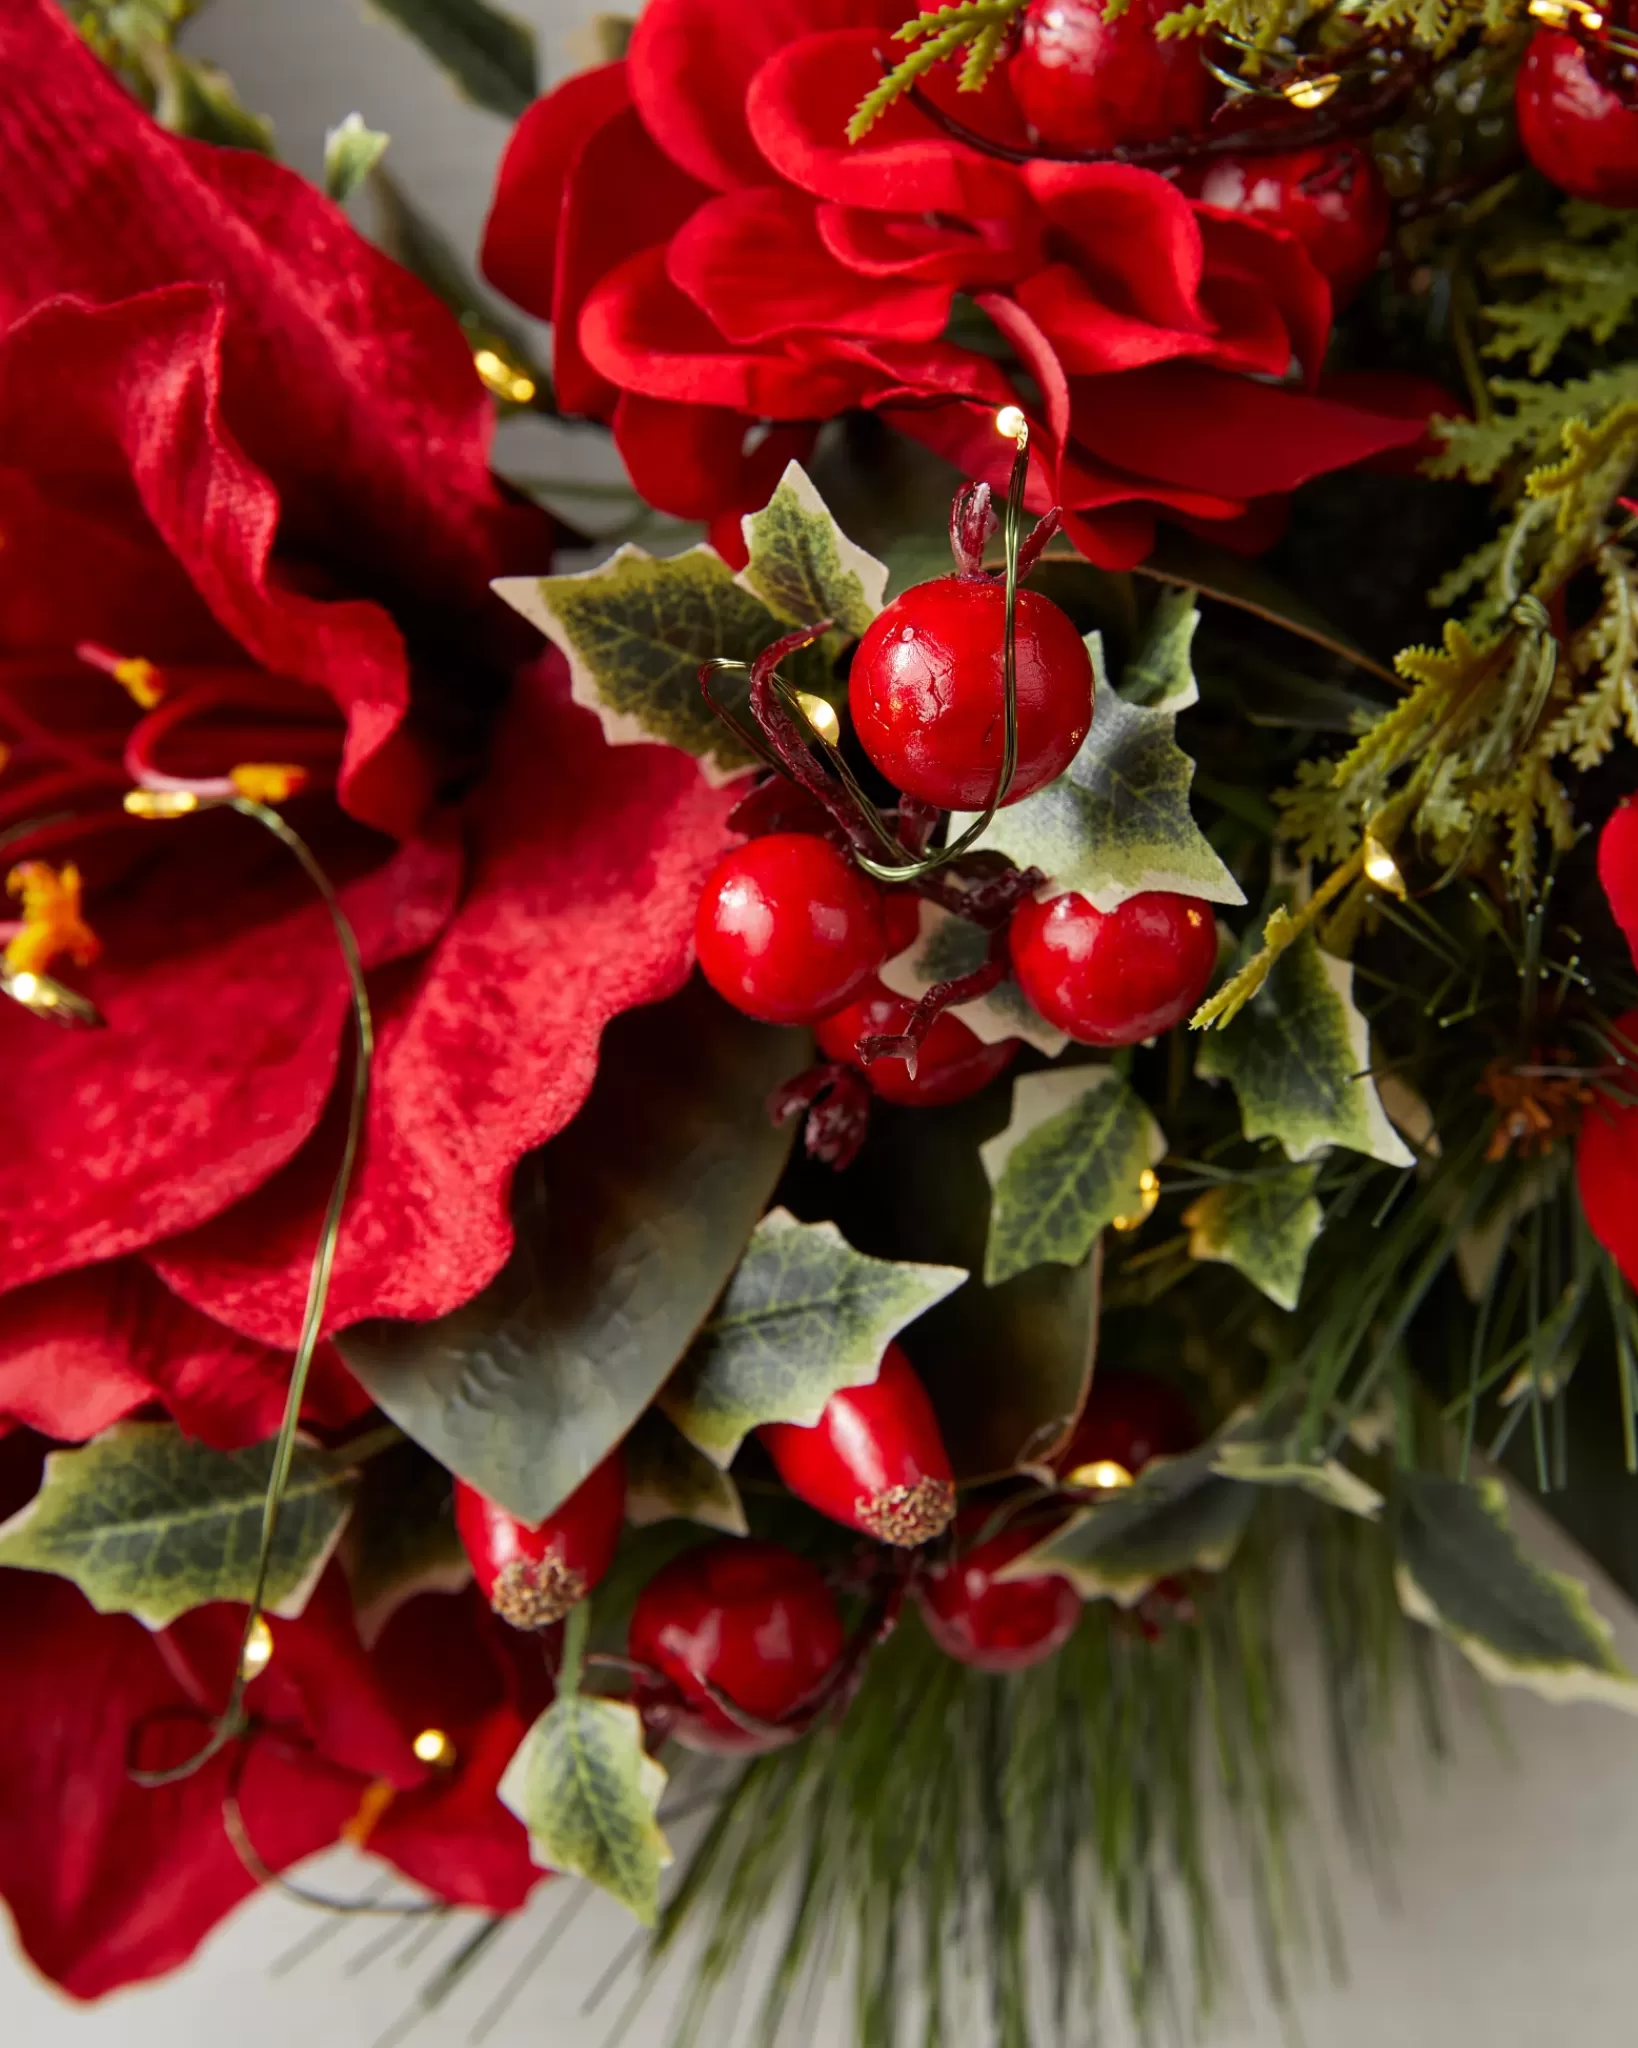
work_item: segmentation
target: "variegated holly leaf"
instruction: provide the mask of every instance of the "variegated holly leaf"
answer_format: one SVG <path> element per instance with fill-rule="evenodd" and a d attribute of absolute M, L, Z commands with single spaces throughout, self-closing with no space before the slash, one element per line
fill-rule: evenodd
<path fill-rule="evenodd" d="M 1194 1259 L 1230 1263 L 1279 1306 L 1291 1311 L 1297 1307 L 1308 1251 L 1323 1225 L 1323 1210 L 1314 1195 L 1319 1166 L 1303 1164 L 1203 1192 L 1184 1212 L 1183 1221 L 1190 1231 L 1189 1252 Z"/>
<path fill-rule="evenodd" d="M 499 1782 L 499 1797 L 528 1830 L 531 1857 L 541 1868 L 582 1876 L 620 1901 L 646 1926 L 657 1918 L 659 1874 L 673 1858 L 655 1815 L 668 1778 L 664 1768 L 645 1752 L 641 1718 L 629 1703 L 575 1693 L 557 1699 L 531 1727 Z"/>
<path fill-rule="evenodd" d="M 689 1520 L 731 1535 L 744 1536 L 749 1531 L 739 1491 L 732 1477 L 686 1439 L 662 1411 L 657 1408 L 647 1411 L 625 1443 L 627 1520 L 639 1528 L 670 1519 Z"/>
<path fill-rule="evenodd" d="M 1128 703 L 1175 713 L 1193 706 L 1198 700 L 1198 688 L 1192 665 L 1192 646 L 1200 619 L 1195 591 L 1190 588 L 1165 587 L 1159 593 L 1142 641 L 1122 672 L 1121 693 Z"/>
<path fill-rule="evenodd" d="M 1028 1075 L 1014 1083 L 1012 1117 L 1005 1130 L 981 1147 L 981 1157 L 993 1191 L 985 1264 L 985 1283 L 994 1285 L 1047 1260 L 1076 1265 L 1086 1258 L 1100 1232 L 1118 1217 L 1143 1212 L 1142 1175 L 1165 1154 L 1165 1137 L 1140 1099 L 1111 1066 L 1084 1066 Z"/>
<path fill-rule="evenodd" d="M 1212 1470 L 1247 1485 L 1292 1486 L 1335 1508 L 1368 1519 L 1375 1519 L 1381 1511 L 1384 1497 L 1338 1459 L 1310 1459 L 1297 1455 L 1288 1444 L 1243 1437 L 1229 1437 L 1222 1442 Z"/>
<path fill-rule="evenodd" d="M 566 1130 L 521 1165 L 513 1196 L 516 1243 L 504 1269 L 475 1299 L 432 1323 L 380 1322 L 357 1325 L 337 1338 L 348 1365 L 390 1417 L 446 1466 L 531 1525 L 553 1512 L 631 1428 L 681 1358 L 732 1274 L 782 1171 L 793 1132 L 773 1128 L 765 1111 L 769 1093 L 805 1065 L 812 1045 L 805 1033 L 759 1026 L 726 1005 L 696 978 L 672 1000 L 626 1013 L 605 1032 L 593 1092 Z"/>
<path fill-rule="evenodd" d="M 514 121 L 527 109 L 539 91 L 535 36 L 529 25 L 483 0 L 370 0 L 371 5 L 417 40 L 468 100 Z"/>
<path fill-rule="evenodd" d="M 1175 716 L 1197 698 L 1186 654 L 1193 630 L 1192 603 L 1186 624 L 1164 603 L 1134 664 L 1137 690 L 1165 693 L 1153 704 L 1128 701 L 1106 678 L 1099 635 L 1087 637 L 1096 678 L 1091 729 L 1070 768 L 1048 787 L 1000 811 L 978 843 L 1007 855 L 1021 868 L 1035 866 L 1048 877 L 1048 895 L 1074 890 L 1105 914 L 1141 891 L 1166 891 L 1237 906 L 1246 900 L 1240 888 L 1194 822 L 1188 800 L 1195 765 L 1175 742 Z"/>
<path fill-rule="evenodd" d="M 923 899 L 919 906 L 920 927 L 915 943 L 879 968 L 879 978 L 891 991 L 915 1001 L 937 982 L 958 978 L 985 964 L 989 953 L 990 936 L 970 921 Z M 1067 1036 L 1047 1023 L 1029 1004 L 1017 982 L 1009 977 L 985 996 L 953 1007 L 951 1012 L 987 1045 L 1017 1037 L 1052 1058 L 1068 1044 Z"/>
<path fill-rule="evenodd" d="M 1489 1477 L 1470 1483 L 1426 1473 L 1401 1474 L 1396 1489 L 1396 1582 L 1401 1608 L 1414 1619 L 1440 1630 L 1491 1682 L 1520 1685 L 1554 1701 L 1592 1699 L 1638 1713 L 1638 1681 L 1614 1652 L 1610 1625 L 1594 1610 L 1585 1584 L 1531 1562 L 1520 1550 L 1508 1522 L 1505 1488 L 1499 1479 Z"/>
<path fill-rule="evenodd" d="M 760 1223 L 720 1303 L 660 1399 L 665 1411 L 693 1444 L 724 1468 L 730 1463 L 747 1433 L 766 1422 L 816 1423 L 833 1393 L 874 1380 L 888 1344 L 904 1326 L 960 1286 L 969 1276 L 960 1268 L 870 1258 L 853 1249 L 832 1222 L 804 1224 L 777 1208 Z"/>
<path fill-rule="evenodd" d="M 271 1440 L 234 1453 L 211 1450 L 163 1422 L 120 1422 L 80 1448 L 50 1452 L 37 1496 L 0 1527 L 0 1566 L 52 1573 L 73 1580 L 97 1611 L 129 1613 L 152 1628 L 161 1628 L 192 1609 L 217 1601 L 248 1603 L 254 1591 L 262 1519 L 274 1448 Z M 287 1617 L 299 1615 L 341 1536 L 357 1486 L 357 1474 L 317 1448 L 298 1441 L 278 1525 L 265 1594 L 268 1611 Z"/>
<path fill-rule="evenodd" d="M 598 568 L 574 574 L 498 579 L 493 588 L 564 653 L 569 663 L 572 697 L 597 714 L 610 744 L 659 741 L 694 754 L 709 779 L 720 784 L 752 766 L 753 756 L 708 707 L 697 674 L 704 660 L 719 657 L 748 662 L 786 630 L 786 623 L 738 579 L 712 548 L 702 545 L 662 559 L 628 543 Z M 825 695 L 836 691 L 820 651 L 807 650 L 788 661 L 784 671 L 801 687 Z M 745 685 L 724 678 L 714 694 L 743 714 Z"/>
<path fill-rule="evenodd" d="M 323 178 L 325 194 L 343 204 L 357 191 L 385 153 L 390 139 L 386 133 L 369 129 L 358 112 L 353 112 L 326 133 Z"/>
<path fill-rule="evenodd" d="M 750 559 L 736 580 L 786 623 L 800 627 L 828 618 L 849 638 L 861 637 L 883 605 L 888 569 L 844 534 L 800 463 L 791 461 L 767 507 L 741 520 Z"/>
<path fill-rule="evenodd" d="M 339 1553 L 349 1583 L 360 1637 L 369 1648 L 400 1606 L 423 1592 L 456 1592 L 471 1579 L 471 1567 L 454 1525 L 451 1474 L 419 1446 L 406 1440 L 370 1458 L 362 1468 L 358 1493 Z"/>
<path fill-rule="evenodd" d="M 1217 1571 L 1228 1565 L 1256 1507 L 1257 1489 L 1222 1475 L 1215 1468 L 1223 1439 L 1180 1457 L 1153 1461 L 1132 1484 L 1081 1510 L 1051 1536 L 1007 1566 L 998 1576 L 1006 1581 L 1052 1572 L 1069 1578 L 1084 1599 L 1109 1598 L 1122 1606 L 1133 1606 L 1159 1580 L 1193 1570 Z"/>
<path fill-rule="evenodd" d="M 1307 933 L 1278 958 L 1262 988 L 1227 1026 L 1204 1037 L 1197 1052 L 1197 1070 L 1203 1078 L 1229 1081 L 1239 1100 L 1243 1131 L 1248 1138 L 1275 1137 L 1293 1162 L 1307 1161 L 1334 1145 L 1361 1152 L 1394 1167 L 1410 1167 L 1415 1159 L 1387 1118 L 1370 1075 L 1369 1027 L 1352 998 L 1352 966 L 1324 952 Z"/>

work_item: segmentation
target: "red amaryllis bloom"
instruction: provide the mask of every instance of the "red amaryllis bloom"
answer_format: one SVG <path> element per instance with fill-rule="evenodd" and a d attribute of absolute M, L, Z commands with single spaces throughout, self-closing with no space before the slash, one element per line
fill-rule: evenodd
<path fill-rule="evenodd" d="M 1314 391 L 1332 313 L 1328 285 L 1292 238 L 1187 198 L 1159 174 L 1121 165 L 1014 164 L 952 140 L 918 107 L 900 102 L 854 147 L 844 137 L 849 114 L 881 73 L 876 50 L 905 12 L 897 0 L 785 0 L 748 9 L 729 0 L 650 0 L 623 61 L 572 77 L 523 117 L 503 165 L 484 250 L 487 274 L 523 307 L 554 322 L 556 383 L 563 408 L 610 421 L 638 490 L 664 510 L 711 521 L 719 548 L 738 552 L 733 514 L 763 501 L 771 479 L 820 422 L 852 408 L 872 408 L 974 474 L 1001 481 L 1006 453 L 992 430 L 994 409 L 1026 396 L 996 357 L 953 337 L 978 326 L 1032 380 L 1039 503 L 1062 502 L 1071 534 L 1094 560 L 1117 567 L 1143 558 L 1161 513 L 1245 544 L 1271 538 L 1279 496 L 1311 477 L 1417 440 L 1422 424 Z M 1025 142 L 1002 67 L 962 117 L 1011 145 Z"/>
<path fill-rule="evenodd" d="M 1633 1286 L 1638 1288 L 1638 1009 L 1617 1018 L 1613 1033 L 1624 1054 L 1624 1068 L 1585 1111 L 1578 1144 L 1577 1165 L 1579 1192 L 1588 1224 Z M 1598 872 L 1614 918 L 1625 936 L 1638 967 L 1638 798 L 1629 798 L 1612 813 L 1601 832 Z"/>
<path fill-rule="evenodd" d="M 55 975 L 96 1004 L 106 1029 L 72 1030 L 0 1000 L 0 1221 L 8 1246 L 0 1340 L 0 1420 L 75 1439 L 154 1399 L 211 1442 L 240 1443 L 273 1427 L 334 1157 L 347 985 L 326 912 L 287 853 L 245 818 L 221 811 L 161 824 L 123 815 L 128 786 L 296 791 L 285 812 L 337 883 L 373 979 L 379 1031 L 368 1136 L 337 1262 L 331 1320 L 440 1314 L 485 1284 L 509 1249 L 508 1186 L 515 1159 L 559 1129 L 585 1097 L 608 1016 L 674 990 L 687 971 L 693 896 L 721 841 L 723 806 L 684 756 L 657 747 L 609 750 L 552 661 L 526 667 L 489 578 L 544 563 L 550 531 L 499 494 L 486 468 L 491 413 L 456 323 L 423 287 L 365 243 L 321 194 L 262 157 L 178 141 L 149 121 L 87 53 L 50 0 L 9 0 L 0 24 L 0 816 L 19 914 L 0 935 L 13 996 Z M 320 1360 L 316 1413 L 338 1421 L 359 1401 L 338 1364 Z"/>

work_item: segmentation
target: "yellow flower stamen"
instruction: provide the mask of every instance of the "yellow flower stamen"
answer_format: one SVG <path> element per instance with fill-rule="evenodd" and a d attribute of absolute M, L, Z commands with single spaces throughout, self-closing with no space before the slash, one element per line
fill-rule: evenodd
<path fill-rule="evenodd" d="M 145 711 L 152 709 L 162 701 L 165 693 L 158 671 L 153 663 L 141 657 L 122 658 L 114 664 L 112 671 L 114 679 L 124 687 L 138 708 Z"/>
<path fill-rule="evenodd" d="M 253 801 L 268 805 L 276 805 L 288 799 L 305 785 L 308 779 L 307 771 L 298 765 L 274 763 L 246 763 L 233 767 L 229 772 L 229 779 L 239 794 Z"/>
<path fill-rule="evenodd" d="M 75 864 L 67 863 L 60 870 L 41 860 L 24 861 L 12 869 L 7 880 L 8 891 L 21 900 L 21 925 L 4 948 L 4 966 L 11 975 L 44 976 L 55 959 L 66 956 L 80 966 L 89 965 L 100 953 L 100 942 L 83 917 L 81 909 L 81 877 Z"/>
<path fill-rule="evenodd" d="M 340 1830 L 342 1840 L 356 1850 L 363 1850 L 395 1797 L 395 1787 L 388 1779 L 378 1778 L 366 1785 L 355 1812 Z"/>

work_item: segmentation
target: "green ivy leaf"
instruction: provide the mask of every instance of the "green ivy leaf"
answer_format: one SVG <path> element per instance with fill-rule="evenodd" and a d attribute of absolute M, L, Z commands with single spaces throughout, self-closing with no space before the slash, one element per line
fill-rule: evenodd
<path fill-rule="evenodd" d="M 420 43 L 466 98 L 513 121 L 524 113 L 539 91 L 535 36 L 530 26 L 482 0 L 370 0 L 373 7 Z"/>
<path fill-rule="evenodd" d="M 1613 1651 L 1611 1627 L 1595 1610 L 1582 1582 L 1532 1563 L 1520 1550 L 1508 1522 L 1505 1486 L 1493 1477 L 1470 1483 L 1426 1473 L 1403 1473 L 1396 1484 L 1396 1583 L 1401 1607 L 1412 1618 L 1440 1631 L 1492 1682 L 1519 1685 L 1553 1701 L 1591 1699 L 1638 1713 L 1638 1681 Z"/>
<path fill-rule="evenodd" d="M 149 42 L 142 45 L 140 61 L 154 91 L 154 119 L 174 133 L 213 144 L 268 155 L 276 153 L 272 122 L 244 107 L 230 78 L 222 71 L 164 45 Z"/>
<path fill-rule="evenodd" d="M 923 898 L 919 905 L 920 929 L 914 944 L 878 969 L 881 981 L 896 993 L 915 1001 L 937 982 L 958 978 L 986 964 L 991 937 L 972 922 Z M 1010 977 L 984 997 L 953 1007 L 952 1012 L 987 1045 L 1011 1038 L 1021 1039 L 1049 1057 L 1056 1057 L 1069 1042 L 1066 1035 L 1048 1024 L 1030 1005 L 1017 982 Z"/>
<path fill-rule="evenodd" d="M 386 133 L 369 129 L 356 110 L 326 133 L 323 180 L 326 194 L 339 203 L 345 203 L 370 175 L 387 149 L 390 139 Z"/>
<path fill-rule="evenodd" d="M 171 1423 L 122 1421 L 81 1447 L 48 1453 L 39 1493 L 0 1527 L 0 1566 L 52 1573 L 72 1580 L 99 1613 L 129 1612 L 151 1628 L 162 1628 L 192 1609 L 216 1601 L 247 1603 L 254 1592 L 263 1507 L 273 1456 L 272 1441 L 227 1454 L 188 1439 Z M 314 1447 L 297 1442 L 265 1590 L 269 1612 L 298 1616 L 340 1537 L 357 1485 L 357 1476 Z"/>
<path fill-rule="evenodd" d="M 762 511 L 744 516 L 742 528 L 750 556 L 736 580 L 786 623 L 801 627 L 829 617 L 847 638 L 861 637 L 883 605 L 888 568 L 850 540 L 837 523 L 800 463 L 790 461 L 770 502 Z"/>
<path fill-rule="evenodd" d="M 762 1027 L 732 1010 L 696 979 L 676 999 L 621 1016 L 606 1032 L 593 1093 L 570 1127 L 520 1168 L 514 1199 L 517 1245 L 503 1272 L 473 1301 L 436 1322 L 360 1324 L 337 1339 L 350 1367 L 389 1416 L 445 1465 L 525 1521 L 536 1523 L 559 1506 L 651 1403 L 727 1282 L 783 1168 L 792 1133 L 774 1130 L 764 1108 L 770 1091 L 806 1064 L 807 1035 Z"/>
<path fill-rule="evenodd" d="M 712 548 L 700 545 L 674 557 L 656 558 L 628 543 L 598 568 L 572 575 L 502 578 L 493 587 L 568 657 L 573 700 L 596 712 L 611 745 L 659 741 L 694 754 L 712 782 L 725 782 L 752 764 L 752 756 L 705 704 L 697 673 L 704 660 L 719 657 L 748 661 L 783 633 L 785 626 L 754 593 L 744 588 Z M 797 656 L 785 669 L 803 687 L 832 692 L 827 668 Z M 722 701 L 743 705 L 743 695 L 723 683 Z"/>
<path fill-rule="evenodd" d="M 1243 904 L 1245 895 L 1193 821 L 1188 799 L 1195 763 L 1175 743 L 1176 714 L 1196 702 L 1197 690 L 1187 658 L 1197 613 L 1186 594 L 1181 604 L 1163 601 L 1131 668 L 1131 690 L 1157 702 L 1135 702 L 1113 688 L 1105 675 L 1099 635 L 1087 637 L 1096 679 L 1091 730 L 1068 770 L 1048 787 L 1000 811 L 978 843 L 1048 875 L 1054 894 L 1074 890 L 1106 914 L 1140 891 L 1168 891 L 1226 904 Z"/>
<path fill-rule="evenodd" d="M 785 1209 L 775 1209 L 758 1226 L 725 1294 L 691 1352 L 660 1397 L 665 1411 L 694 1445 L 725 1468 L 750 1430 L 771 1421 L 814 1425 L 834 1392 L 874 1380 L 888 1344 L 905 1326 L 968 1278 L 963 1269 L 869 1258 L 853 1249 L 832 1222 L 801 1224 Z"/>
<path fill-rule="evenodd" d="M 1193 1570 L 1219 1571 L 1231 1560 L 1256 1506 L 1257 1489 L 1222 1475 L 1214 1468 L 1224 1445 L 1221 1439 L 1181 1457 L 1155 1461 L 1144 1468 L 1132 1485 L 1079 1512 L 1057 1532 L 1002 1570 L 1001 1580 L 1019 1579 L 1051 1571 L 1071 1579 L 1084 1599 L 1107 1597 L 1122 1606 L 1133 1606 L 1158 1580 Z"/>
<path fill-rule="evenodd" d="M 992 1286 L 1049 1259 L 1074 1266 L 1086 1258 L 1101 1231 L 1117 1217 L 1142 1211 L 1141 1175 L 1165 1154 L 1165 1137 L 1137 1095 L 1111 1066 L 1067 1068 L 1024 1076 L 1014 1084 L 1012 1116 L 1005 1130 L 982 1146 L 981 1158 L 994 1193 L 985 1262 L 985 1281 Z"/>
<path fill-rule="evenodd" d="M 422 1592 L 457 1592 L 471 1579 L 471 1567 L 454 1525 L 451 1474 L 418 1446 L 406 1440 L 378 1454 L 362 1466 L 355 1505 L 339 1553 L 350 1586 L 360 1637 L 369 1648 L 399 1607 Z"/>
<path fill-rule="evenodd" d="M 1308 1251 L 1323 1226 L 1323 1210 L 1314 1195 L 1318 1165 L 1298 1165 L 1241 1182 L 1226 1184 L 1203 1193 L 1184 1211 L 1183 1220 L 1190 1232 L 1189 1253 L 1196 1260 L 1217 1261 L 1233 1265 L 1278 1306 L 1290 1311 L 1297 1307 Z"/>
<path fill-rule="evenodd" d="M 1296 1456 L 1286 1444 L 1241 1437 L 1224 1440 L 1212 1468 L 1220 1475 L 1247 1485 L 1292 1486 L 1339 1510 L 1373 1521 L 1380 1513 L 1384 1497 L 1337 1458 L 1314 1460 Z"/>
<path fill-rule="evenodd" d="M 647 1410 L 626 1442 L 626 1517 L 637 1528 L 672 1519 L 692 1521 L 730 1535 L 748 1535 L 748 1526 L 739 1491 L 732 1477 L 685 1438 L 660 1409 Z"/>
<path fill-rule="evenodd" d="M 531 1727 L 499 1782 L 499 1798 L 528 1829 L 532 1860 L 545 1869 L 582 1876 L 624 1904 L 643 1924 L 652 1926 L 657 1916 L 659 1875 L 673 1858 L 655 1815 L 668 1778 L 665 1769 L 645 1752 L 641 1719 L 630 1704 L 576 1693 L 556 1700 Z"/>
<path fill-rule="evenodd" d="M 1389 1121 L 1368 1071 L 1371 1065 L 1368 1026 L 1352 998 L 1353 969 L 1325 951 L 1306 933 L 1279 957 L 1259 992 L 1227 1026 L 1204 1037 L 1197 1051 L 1197 1071 L 1206 1079 L 1227 1080 L 1236 1091 L 1246 1138 L 1275 1137 L 1293 1162 L 1308 1161 L 1333 1144 L 1360 1152 L 1395 1167 L 1410 1167 L 1415 1159 Z"/>

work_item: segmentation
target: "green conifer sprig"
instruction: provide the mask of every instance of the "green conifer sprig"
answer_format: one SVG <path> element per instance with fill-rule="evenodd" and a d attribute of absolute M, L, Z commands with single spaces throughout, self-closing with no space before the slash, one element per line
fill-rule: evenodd
<path fill-rule="evenodd" d="M 848 123 L 847 137 L 856 144 L 885 112 L 935 66 L 960 56 L 963 60 L 958 89 L 964 92 L 981 91 L 1000 59 L 1009 29 L 1026 4 L 1026 0 L 951 0 L 948 4 L 914 16 L 894 32 L 893 41 L 915 46 L 863 99 Z"/>

